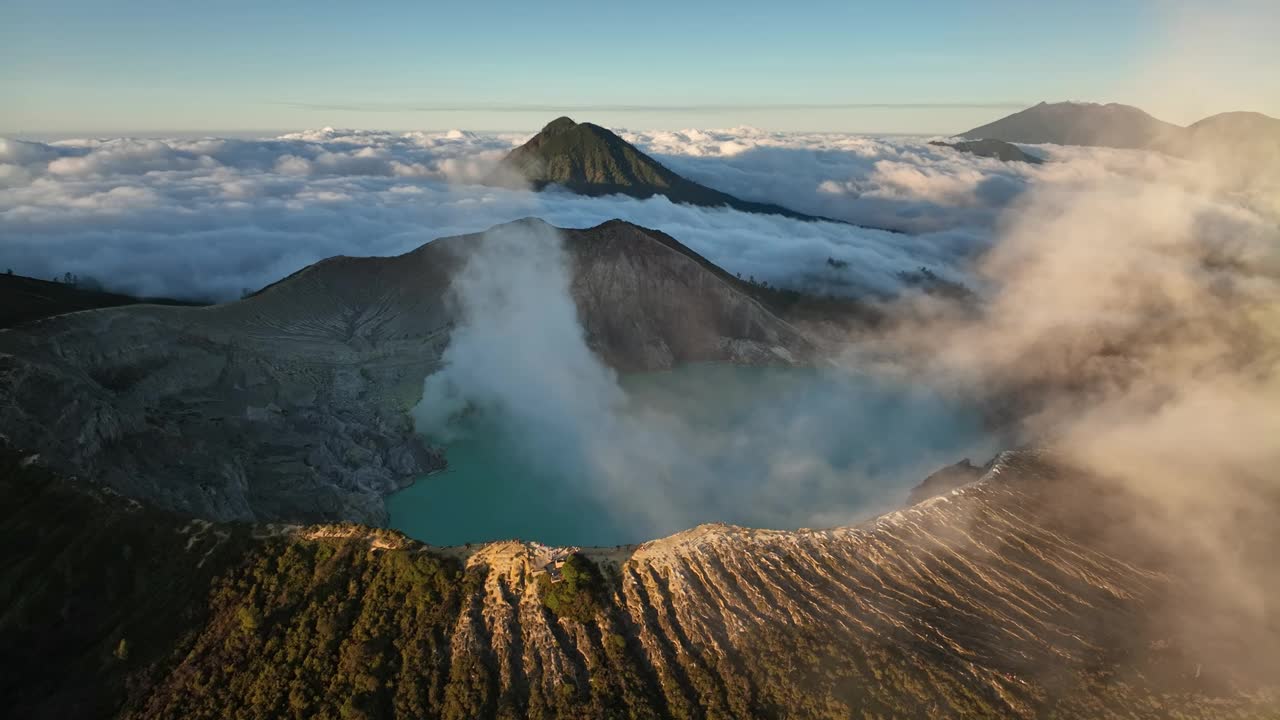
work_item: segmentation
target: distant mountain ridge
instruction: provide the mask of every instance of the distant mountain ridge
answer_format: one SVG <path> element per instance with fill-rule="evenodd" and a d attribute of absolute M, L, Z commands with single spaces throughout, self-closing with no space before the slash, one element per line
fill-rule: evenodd
<path fill-rule="evenodd" d="M 1258 112 L 1226 112 L 1211 116 L 1185 127 L 1160 120 L 1135 107 L 1125 105 L 1070 102 L 1042 103 L 958 135 L 968 140 L 992 140 L 1016 143 L 1070 145 L 1152 150 L 1212 164 L 1225 184 L 1239 188 L 1263 182 L 1280 186 L 1280 120 Z"/>
<path fill-rule="evenodd" d="M 1135 149 L 1148 147 L 1181 130 L 1178 126 L 1157 119 L 1136 107 L 1112 103 L 1106 104 L 1067 102 L 1053 104 L 1042 102 L 1034 106 L 961 134 L 960 137 L 972 140 L 991 139 L 1018 143 L 1098 146 Z"/>
<path fill-rule="evenodd" d="M 551 186 L 559 186 L 580 195 L 595 196 L 619 194 L 642 199 L 662 195 L 676 203 L 706 207 L 730 207 L 744 212 L 779 215 L 799 220 L 839 222 L 843 221 L 800 213 L 775 204 L 747 201 L 683 178 L 606 128 L 590 123 L 578 123 L 568 117 L 560 117 L 546 125 L 540 132 L 523 145 L 510 152 L 490 180 L 490 184 L 507 185 L 527 184 L 539 192 Z"/>
<path fill-rule="evenodd" d="M 1036 156 L 1027 153 L 1015 145 L 1005 141 L 993 139 L 983 139 L 971 141 L 963 141 L 952 143 L 940 141 L 930 141 L 929 145 L 951 148 L 959 152 L 987 158 L 997 159 L 1006 162 L 1022 162 L 1030 164 L 1042 164 L 1044 160 Z"/>
<path fill-rule="evenodd" d="M 1257 112 L 1228 112 L 1214 115 L 1194 123 L 1156 148 L 1170 154 L 1206 161 L 1215 161 L 1237 184 L 1246 186 L 1265 181 L 1280 186 L 1280 120 Z"/>

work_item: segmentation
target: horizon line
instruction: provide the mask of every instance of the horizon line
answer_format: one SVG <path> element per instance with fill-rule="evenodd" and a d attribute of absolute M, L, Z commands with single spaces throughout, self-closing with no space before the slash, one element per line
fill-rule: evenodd
<path fill-rule="evenodd" d="M 418 104 L 392 103 L 349 103 L 345 102 L 321 103 L 270 100 L 265 103 L 302 109 L 359 112 L 437 112 L 446 113 L 469 112 L 519 113 L 526 112 L 638 112 L 642 113 L 695 112 L 737 112 L 779 110 L 788 111 L 862 109 L 998 109 L 1026 108 L 1032 105 L 1021 102 L 898 102 L 800 103 L 727 103 L 638 105 L 610 104 Z"/>

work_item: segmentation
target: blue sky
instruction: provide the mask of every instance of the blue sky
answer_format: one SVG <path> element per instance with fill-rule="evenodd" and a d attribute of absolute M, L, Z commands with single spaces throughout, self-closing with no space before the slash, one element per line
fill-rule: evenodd
<path fill-rule="evenodd" d="M 945 133 L 962 131 L 1043 99 L 1132 102 L 1170 121 L 1187 122 L 1224 109 L 1253 109 L 1280 116 L 1280 52 L 1274 48 L 1280 10 L 1255 0 L 1225 0 L 1209 6 L 1172 0 L 1079 0 L 1073 3 L 983 2 L 668 2 L 389 2 L 375 3 L 116 0 L 0 0 L 0 134 L 26 134 L 254 131 L 311 127 L 535 129 L 560 111 L 614 126 L 658 128 L 749 124 L 775 129 Z"/>

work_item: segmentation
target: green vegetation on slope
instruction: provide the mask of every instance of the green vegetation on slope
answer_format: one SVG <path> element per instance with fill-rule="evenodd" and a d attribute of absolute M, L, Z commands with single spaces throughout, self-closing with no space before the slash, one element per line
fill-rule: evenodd
<path fill-rule="evenodd" d="M 603 581 L 599 571 L 593 563 L 580 553 L 574 553 L 568 557 L 559 570 L 561 577 L 560 581 L 553 581 L 549 574 L 539 575 L 539 581 L 543 604 L 558 617 L 569 618 L 582 623 L 589 622 L 600 610 L 600 597 L 603 587 Z"/>
<path fill-rule="evenodd" d="M 246 527 L 222 526 L 218 534 L 183 530 L 189 526 L 169 514 L 154 511 L 116 496 L 62 481 L 17 453 L 0 447 L 0 668 L 0 705 L 17 717 L 106 717 L 130 696 L 138 697 L 154 678 L 150 668 L 163 663 L 185 634 L 205 621 L 204 603 L 212 579 L 236 561 L 250 542 Z"/>
<path fill-rule="evenodd" d="M 590 123 L 576 123 L 565 116 L 547 125 L 541 132 L 527 143 L 511 152 L 505 162 L 537 187 L 552 183 L 563 185 L 583 194 L 606 194 L 605 188 L 629 188 L 649 194 L 670 189 L 681 182 L 681 178 L 606 129 Z"/>
<path fill-rule="evenodd" d="M 131 715 L 142 717 L 218 718 L 237 705 L 249 717 L 348 718 L 433 717 L 440 708 L 449 709 L 448 636 L 459 607 L 460 571 L 452 564 L 424 552 L 398 551 L 373 552 L 363 543 L 342 540 L 303 542 L 278 537 L 265 542 L 247 557 L 244 565 L 214 583 L 208 621 L 183 658 Z"/>
<path fill-rule="evenodd" d="M 906 575 L 884 576 L 891 601 L 929 608 L 901 616 L 860 613 L 862 602 L 886 608 L 882 591 L 853 575 L 815 576 L 812 568 L 757 544 L 751 554 L 670 555 L 674 566 L 629 562 L 601 567 L 576 554 L 562 568 L 564 580 L 527 591 L 526 579 L 483 561 L 464 567 L 392 532 L 348 525 L 289 528 L 204 523 L 172 515 L 46 472 L 22 453 L 0 449 L 0 683 L 0 705 L 13 717 L 240 718 L 579 718 L 1202 717 L 1273 717 L 1277 698 L 1211 690 L 1213 685 L 1175 673 L 1164 679 L 1133 629 L 1114 621 L 1127 613 L 1118 596 L 1082 585 L 1052 602 L 1066 606 L 1088 599 L 1089 614 L 1052 613 L 1061 637 L 1026 638 L 1022 624 L 972 620 L 984 605 L 1022 609 L 1019 623 L 1034 623 L 1042 589 L 1057 571 L 1011 535 L 1006 544 L 990 544 L 984 558 L 1012 553 L 1033 570 L 1005 597 L 944 549 Z M 838 624 L 818 621 L 822 607 L 806 604 L 824 596 L 841 605 Z M 1100 559 L 1074 556 L 1098 574 L 1112 572 Z M 912 554 L 911 546 L 893 541 L 885 555 Z M 971 532 L 983 533 L 992 517 L 976 516 Z M 1089 663 L 1044 662 L 1083 653 Z M 952 645 L 928 640 L 942 628 Z M 720 622 L 722 609 L 732 610 L 735 623 Z M 843 566 L 834 554 L 819 561 Z M 998 572 L 1021 572 L 1015 563 Z M 759 577 L 742 573 L 755 564 Z"/>
<path fill-rule="evenodd" d="M 796 212 L 774 204 L 746 201 L 683 178 L 607 129 L 591 123 L 577 123 L 566 116 L 553 121 L 528 142 L 509 153 L 498 172 L 491 180 L 496 184 L 528 183 L 537 191 L 551 185 L 558 185 L 578 194 L 592 196 L 619 194 L 640 198 L 662 195 L 677 203 L 711 207 L 729 207 L 746 212 L 781 215 L 795 219 L 837 221 Z"/>

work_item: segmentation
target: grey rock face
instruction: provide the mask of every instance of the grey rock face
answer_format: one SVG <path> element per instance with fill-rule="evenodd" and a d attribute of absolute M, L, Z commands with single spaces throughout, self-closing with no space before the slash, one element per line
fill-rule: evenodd
<path fill-rule="evenodd" d="M 809 350 L 808 340 L 742 291 L 740 283 L 671 238 L 618 220 L 584 231 L 566 230 L 566 247 L 574 265 L 572 289 L 589 345 L 610 365 L 621 370 L 644 370 L 667 369 L 682 363 L 712 361 L 758 364 L 790 363 Z"/>
<path fill-rule="evenodd" d="M 312 265 L 242 301 L 204 308 L 137 306 L 72 313 L 0 333 L 0 428 L 16 445 L 38 450 L 45 461 L 63 472 L 102 482 L 129 496 L 149 499 L 160 506 L 219 520 L 350 520 L 379 526 L 387 519 L 381 498 L 444 464 L 441 454 L 422 445 L 406 412 L 420 400 L 423 379 L 438 366 L 456 318 L 446 297 L 451 276 L 480 236 L 444 238 L 395 258 L 334 258 Z M 745 294 L 727 275 L 665 235 L 616 221 L 591 229 L 565 231 L 567 253 L 573 265 L 573 292 L 589 343 L 605 362 L 620 370 L 652 370 L 695 361 L 788 363 L 808 352 L 809 341 Z"/>

